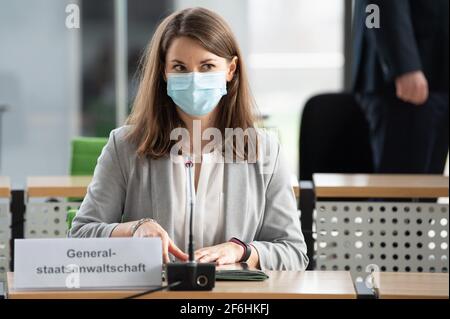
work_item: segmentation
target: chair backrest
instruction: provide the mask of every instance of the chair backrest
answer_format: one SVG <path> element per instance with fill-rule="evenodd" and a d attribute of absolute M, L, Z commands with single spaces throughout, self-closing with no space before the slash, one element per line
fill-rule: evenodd
<path fill-rule="evenodd" d="M 107 142 L 107 138 L 89 137 L 79 137 L 72 140 L 72 154 L 71 161 L 70 174 L 75 176 L 78 175 L 92 175 L 94 171 L 99 156 L 103 148 Z"/>
<path fill-rule="evenodd" d="M 299 153 L 300 164 L 299 171 L 301 180 L 312 180 L 312 173 L 369 173 L 373 172 L 372 154 L 369 137 L 369 127 L 364 115 L 352 94 L 344 93 L 321 94 L 313 97 L 306 102 L 302 115 L 300 129 Z"/>
<path fill-rule="evenodd" d="M 100 155 L 103 148 L 106 145 L 108 138 L 92 137 L 78 137 L 72 140 L 72 149 L 70 171 L 70 175 L 74 176 L 85 175 L 93 175 L 97 160 Z M 69 209 L 66 216 L 67 228 L 69 231 L 72 225 L 72 221 L 76 214 L 77 209 Z M 68 198 L 68 202 L 80 202 L 83 198 Z"/>
<path fill-rule="evenodd" d="M 305 105 L 302 114 L 300 128 L 299 153 L 299 173 L 301 181 L 311 181 L 313 173 L 371 173 L 373 169 L 368 125 L 364 115 L 353 95 L 346 93 L 320 94 L 309 99 Z M 314 205 L 305 204 L 304 200 L 299 200 L 299 207 L 301 214 L 302 229 L 308 250 L 308 255 L 310 262 L 308 269 L 315 269 L 315 240 L 313 234 L 313 217 Z"/>

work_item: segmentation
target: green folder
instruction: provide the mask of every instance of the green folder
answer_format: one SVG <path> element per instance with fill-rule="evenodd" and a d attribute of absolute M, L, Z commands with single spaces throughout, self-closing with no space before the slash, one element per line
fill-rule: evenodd
<path fill-rule="evenodd" d="M 242 263 L 238 264 L 219 266 L 216 269 L 216 280 L 219 281 L 264 281 L 270 277 L 264 272 L 258 269 L 254 268 L 249 268 L 246 263 Z"/>

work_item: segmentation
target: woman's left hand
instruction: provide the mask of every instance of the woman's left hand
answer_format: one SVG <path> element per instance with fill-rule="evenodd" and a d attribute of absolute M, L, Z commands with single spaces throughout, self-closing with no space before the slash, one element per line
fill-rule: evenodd
<path fill-rule="evenodd" d="M 199 262 L 214 262 L 218 265 L 231 264 L 236 263 L 240 261 L 244 253 L 244 248 L 236 243 L 231 242 L 227 242 L 215 246 L 207 247 L 200 249 L 195 252 L 195 259 Z"/>

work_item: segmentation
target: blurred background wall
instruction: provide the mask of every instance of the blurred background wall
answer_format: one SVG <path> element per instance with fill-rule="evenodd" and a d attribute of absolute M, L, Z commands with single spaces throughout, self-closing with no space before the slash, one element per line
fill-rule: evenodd
<path fill-rule="evenodd" d="M 3 114 L 1 137 L 2 141 L 0 174 L 10 175 L 14 187 L 21 187 L 27 175 L 45 174 L 61 174 L 67 172 L 69 162 L 70 138 L 80 133 L 80 49 L 79 32 L 67 29 L 65 25 L 65 6 L 75 1 L 61 0 L 29 1 L 25 0 L 0 0 L 0 104 L 7 104 L 8 110 Z"/>
<path fill-rule="evenodd" d="M 138 62 L 159 21 L 174 10 L 195 6 L 202 6 L 216 11 L 227 20 L 240 43 L 249 72 L 252 90 L 260 111 L 266 119 L 264 125 L 277 129 L 293 173 L 297 173 L 299 125 L 302 108 L 308 98 L 319 93 L 340 91 L 344 88 L 345 58 L 345 0 L 285 0 L 281 1 L 261 0 L 152 0 L 119 0 L 122 9 L 115 8 L 115 0 L 0 0 L 0 105 L 5 104 L 9 107 L 2 117 L 0 160 L 0 175 L 10 175 L 14 188 L 21 188 L 29 175 L 68 175 L 71 139 L 76 136 L 107 136 L 112 129 L 119 125 L 116 118 L 117 103 L 116 96 L 117 85 L 122 81 L 126 87 L 125 107 L 128 111 L 136 91 L 136 73 Z M 118 81 L 116 74 L 116 20 L 118 14 L 126 19 L 125 60 L 125 78 Z M 82 12 L 80 29 L 68 29 L 65 24 L 67 4 L 77 4 Z"/>

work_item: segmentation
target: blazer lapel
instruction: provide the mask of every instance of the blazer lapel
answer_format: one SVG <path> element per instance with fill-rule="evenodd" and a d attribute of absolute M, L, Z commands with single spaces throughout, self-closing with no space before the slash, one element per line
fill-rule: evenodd
<path fill-rule="evenodd" d="M 225 219 L 224 230 L 224 241 L 226 241 L 233 237 L 243 238 L 244 234 L 242 232 L 246 229 L 245 224 L 247 219 L 248 199 L 248 165 L 245 163 L 232 163 L 228 164 L 225 164 L 224 171 L 224 195 L 225 199 L 224 208 Z"/>
<path fill-rule="evenodd" d="M 154 218 L 167 232 L 171 239 L 174 235 L 173 207 L 171 194 L 173 190 L 173 173 L 170 158 L 161 158 L 157 160 L 149 159 L 150 163 L 150 180 L 151 188 L 152 210 Z"/>

